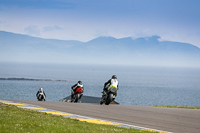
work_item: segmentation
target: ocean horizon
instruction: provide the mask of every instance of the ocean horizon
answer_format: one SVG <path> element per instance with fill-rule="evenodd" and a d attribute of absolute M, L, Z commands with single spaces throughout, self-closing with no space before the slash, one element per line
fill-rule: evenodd
<path fill-rule="evenodd" d="M 85 88 L 84 95 L 88 96 L 101 97 L 101 93 L 105 82 L 110 79 L 112 75 L 117 75 L 119 83 L 118 95 L 115 100 L 122 105 L 138 105 L 142 106 L 165 105 L 188 106 L 200 106 L 200 68 L 178 67 L 154 67 L 140 66 L 106 65 L 95 65 L 59 64 L 47 64 L 25 63 L 0 63 L 0 99 L 14 100 L 37 100 L 35 96 L 39 88 L 43 88 L 47 96 L 46 99 L 48 101 L 58 101 L 63 98 L 69 96 L 71 92 L 71 86 L 75 84 L 80 79 L 83 83 Z"/>

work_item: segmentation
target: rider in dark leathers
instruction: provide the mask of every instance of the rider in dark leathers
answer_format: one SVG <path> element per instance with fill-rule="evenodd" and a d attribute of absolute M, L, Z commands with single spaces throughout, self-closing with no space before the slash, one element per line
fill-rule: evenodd
<path fill-rule="evenodd" d="M 46 95 L 44 91 L 43 92 L 43 88 L 40 88 L 36 94 L 37 100 L 39 98 L 39 94 L 45 95 L 44 96 L 44 101 L 46 101 Z"/>
<path fill-rule="evenodd" d="M 107 94 L 107 92 L 110 86 L 111 87 L 115 87 L 118 91 L 118 86 L 119 84 L 117 78 L 117 76 L 115 75 L 113 75 L 112 78 L 107 81 L 104 85 L 103 92 L 102 91 L 103 95 L 102 93 L 102 98 L 100 102 L 101 105 L 103 102 L 103 100 Z M 117 97 L 117 93 L 116 91 L 116 95 Z"/>
<path fill-rule="evenodd" d="M 104 84 L 104 88 L 103 91 L 106 92 L 107 92 L 109 87 L 113 87 L 117 88 L 118 91 L 118 86 L 119 84 L 117 78 L 116 74 L 115 76 L 114 74 L 111 79 L 110 79 Z"/>
<path fill-rule="evenodd" d="M 71 99 L 72 99 L 74 95 L 77 88 L 82 88 L 84 92 L 84 87 L 81 81 L 78 81 L 75 85 L 71 86 L 72 91 L 71 92 Z"/>

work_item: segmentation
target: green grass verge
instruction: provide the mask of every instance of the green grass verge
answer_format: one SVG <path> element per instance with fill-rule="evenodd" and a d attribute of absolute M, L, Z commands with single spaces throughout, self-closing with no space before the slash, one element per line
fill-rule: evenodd
<path fill-rule="evenodd" d="M 157 105 L 154 107 L 162 107 L 175 108 L 179 108 L 192 109 L 200 109 L 200 107 L 190 106 L 178 106 L 164 105 Z"/>
<path fill-rule="evenodd" d="M 150 131 L 146 131 L 134 129 L 130 129 L 118 127 L 107 125 L 101 125 L 84 122 L 79 121 L 75 119 L 66 118 L 61 116 L 54 115 L 40 112 L 26 109 L 19 108 L 15 106 L 2 104 L 0 102 L 0 133 L 153 133 Z"/>

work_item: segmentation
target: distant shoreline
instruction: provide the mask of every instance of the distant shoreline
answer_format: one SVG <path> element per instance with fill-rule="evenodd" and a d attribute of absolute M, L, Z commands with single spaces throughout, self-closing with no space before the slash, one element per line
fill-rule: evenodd
<path fill-rule="evenodd" d="M 156 105 L 153 107 L 160 107 L 173 108 L 178 108 L 191 109 L 200 109 L 200 107 L 196 106 L 179 106 L 165 105 Z"/>
<path fill-rule="evenodd" d="M 23 78 L 0 78 L 0 80 L 21 80 L 34 81 L 52 81 L 65 82 L 69 82 L 66 80 L 59 80 L 45 79 L 37 79 Z"/>

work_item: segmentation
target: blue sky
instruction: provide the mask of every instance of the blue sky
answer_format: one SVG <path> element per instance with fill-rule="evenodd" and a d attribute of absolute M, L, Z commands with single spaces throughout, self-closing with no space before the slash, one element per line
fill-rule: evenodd
<path fill-rule="evenodd" d="M 5 31 L 24 34 L 44 38 L 49 38 L 67 40 L 73 40 L 88 41 L 100 36 L 111 36 L 116 38 L 131 37 L 135 38 L 140 37 L 147 37 L 157 35 L 161 37 L 161 40 L 173 41 L 189 43 L 200 47 L 200 0 L 0 0 L 0 30 Z"/>

